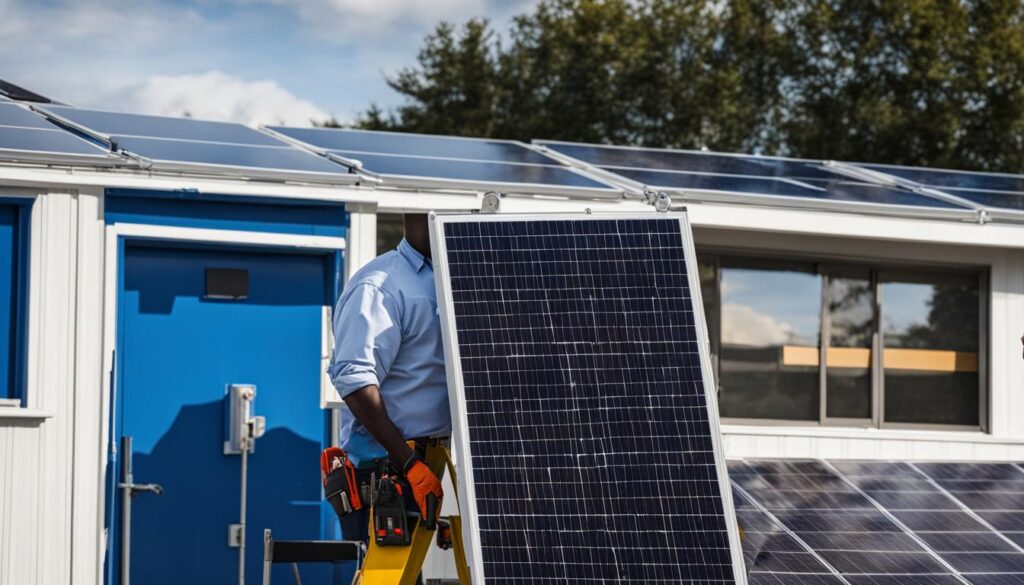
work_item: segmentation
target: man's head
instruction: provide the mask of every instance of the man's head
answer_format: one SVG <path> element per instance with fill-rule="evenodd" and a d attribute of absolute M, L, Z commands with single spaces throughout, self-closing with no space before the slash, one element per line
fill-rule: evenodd
<path fill-rule="evenodd" d="M 419 213 L 415 214 L 406 213 L 403 217 L 403 222 L 405 239 L 409 242 L 412 247 L 429 259 L 431 255 L 428 223 L 426 214 Z"/>

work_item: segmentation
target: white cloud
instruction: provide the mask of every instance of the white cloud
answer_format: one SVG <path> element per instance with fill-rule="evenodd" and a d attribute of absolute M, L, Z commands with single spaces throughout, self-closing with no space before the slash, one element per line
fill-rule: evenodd
<path fill-rule="evenodd" d="M 797 336 L 792 325 L 778 320 L 771 316 L 757 311 L 748 305 L 733 303 L 724 303 L 722 307 L 721 320 L 722 334 L 722 343 L 761 347 L 782 345 L 787 342 L 794 340 Z"/>
<path fill-rule="evenodd" d="M 342 43 L 366 40 L 387 32 L 396 32 L 400 29 L 422 30 L 431 28 L 442 20 L 460 22 L 469 17 L 485 13 L 487 2 L 483 0 L 263 0 L 243 0 L 247 2 L 270 4 L 292 10 L 307 25 L 323 37 Z"/>
<path fill-rule="evenodd" d="M 174 116 L 190 115 L 196 118 L 239 122 L 250 125 L 265 124 L 310 125 L 312 120 L 325 120 L 330 115 L 309 101 L 297 97 L 271 80 L 248 81 L 217 71 L 211 71 L 201 74 L 151 77 L 130 93 L 124 104 L 124 109 L 132 112 Z"/>

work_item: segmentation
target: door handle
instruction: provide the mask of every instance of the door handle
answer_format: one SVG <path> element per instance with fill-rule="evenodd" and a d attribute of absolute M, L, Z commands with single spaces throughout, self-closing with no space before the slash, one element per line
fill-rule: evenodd
<path fill-rule="evenodd" d="M 153 483 L 146 484 L 124 483 L 119 483 L 119 487 L 126 490 L 130 496 L 134 496 L 141 492 L 150 492 L 159 496 L 163 495 L 164 491 L 161 485 Z"/>

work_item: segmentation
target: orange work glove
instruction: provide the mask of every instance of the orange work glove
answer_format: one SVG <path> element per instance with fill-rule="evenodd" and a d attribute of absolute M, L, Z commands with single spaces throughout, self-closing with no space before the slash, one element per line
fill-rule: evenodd
<path fill-rule="evenodd" d="M 439 480 L 423 461 L 417 457 L 412 459 L 406 467 L 405 476 L 412 490 L 413 497 L 419 509 L 422 525 L 429 530 L 435 530 L 443 496 L 442 488 Z"/>

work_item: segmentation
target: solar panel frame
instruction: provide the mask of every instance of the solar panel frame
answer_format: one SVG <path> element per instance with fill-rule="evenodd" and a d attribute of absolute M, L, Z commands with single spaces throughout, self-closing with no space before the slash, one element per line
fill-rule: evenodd
<path fill-rule="evenodd" d="M 467 406 L 448 262 L 445 227 L 452 223 L 475 222 L 501 222 L 538 220 L 612 220 L 651 219 L 652 213 L 625 213 L 519 215 L 515 214 L 431 214 L 429 226 L 443 341 L 452 418 L 452 442 L 458 446 L 453 455 L 459 474 L 457 487 L 467 561 L 474 584 L 484 585 L 485 579 L 473 467 Z M 687 270 L 687 280 L 693 311 L 704 394 L 713 449 L 716 460 L 716 471 L 726 525 L 735 585 L 747 585 L 747 578 L 730 483 L 722 443 L 716 392 L 711 383 L 712 373 L 707 325 L 703 312 L 699 279 L 696 273 L 696 253 L 688 217 L 685 211 L 657 215 L 678 220 Z"/>
<path fill-rule="evenodd" d="M 308 157 L 308 161 L 303 160 L 304 166 L 315 169 L 310 170 L 282 167 L 264 167 L 182 160 L 170 160 L 148 157 L 143 153 L 120 147 L 119 152 L 144 170 L 160 172 L 219 176 L 228 175 L 233 177 L 277 181 L 292 181 L 349 185 L 357 183 L 360 179 L 359 175 L 345 172 L 345 166 L 256 130 L 240 124 L 158 116 L 148 116 L 98 110 L 81 110 L 71 107 L 47 105 L 46 107 L 33 105 L 33 110 L 63 125 L 117 148 L 120 142 L 135 143 L 147 141 L 172 145 L 193 144 L 197 146 L 222 146 L 228 148 L 277 150 L 292 158 L 296 155 Z M 128 117 L 135 119 L 145 118 L 184 123 L 210 124 L 244 128 L 260 137 L 249 144 L 236 142 L 200 140 L 175 137 L 156 137 L 133 134 L 111 134 L 90 127 L 69 117 L 67 113 L 76 114 L 85 112 Z M 257 144 L 265 140 L 267 144 Z"/>
<path fill-rule="evenodd" d="M 279 126 L 264 126 L 264 130 L 273 136 L 289 143 L 355 166 L 358 171 L 381 180 L 384 186 L 418 189 L 495 191 L 507 194 L 534 195 L 570 196 L 600 199 L 620 199 L 625 191 L 618 185 L 603 178 L 570 165 L 537 149 L 533 145 L 513 140 L 489 139 L 455 136 L 435 136 L 424 134 L 392 132 L 379 132 L 383 134 L 408 137 L 412 140 L 432 138 L 447 141 L 463 141 L 470 143 L 510 145 L 524 150 L 534 162 L 496 160 L 488 158 L 471 158 L 413 155 L 354 149 L 341 150 L 309 142 L 289 133 L 294 132 L 305 135 L 308 129 Z M 512 182 L 462 179 L 398 173 L 382 173 L 362 165 L 360 155 L 367 156 L 398 158 L 402 157 L 461 163 L 492 164 L 496 163 L 511 166 L 543 166 L 570 173 L 595 184 L 595 187 L 525 182 Z M 372 132 L 337 129 L 318 129 L 323 132 Z M 537 162 L 543 159 L 545 163 Z"/>

